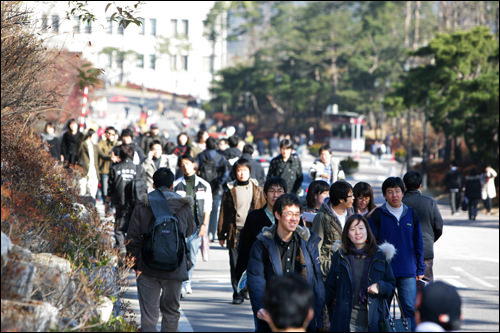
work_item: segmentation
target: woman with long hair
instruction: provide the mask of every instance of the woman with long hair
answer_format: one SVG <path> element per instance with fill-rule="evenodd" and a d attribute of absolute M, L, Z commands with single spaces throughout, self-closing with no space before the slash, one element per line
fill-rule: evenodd
<path fill-rule="evenodd" d="M 330 331 L 355 332 L 378 331 L 378 323 L 382 319 L 383 309 L 383 299 L 392 297 L 395 286 L 395 279 L 390 262 L 395 253 L 395 247 L 387 242 L 377 246 L 376 240 L 365 217 L 359 214 L 354 214 L 348 218 L 342 233 L 342 241 L 334 242 L 334 252 L 330 269 L 325 283 L 326 297 L 326 303 L 330 310 Z"/>
<path fill-rule="evenodd" d="M 329 190 L 330 186 L 326 181 L 320 180 L 316 180 L 311 182 L 308 188 L 306 198 L 306 206 L 302 218 L 306 222 L 306 227 L 311 228 L 314 217 L 318 212 L 325 198 L 329 196 Z"/>

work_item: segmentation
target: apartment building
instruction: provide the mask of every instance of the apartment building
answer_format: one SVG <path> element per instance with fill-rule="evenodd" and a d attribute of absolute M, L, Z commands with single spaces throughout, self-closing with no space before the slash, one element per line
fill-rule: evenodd
<path fill-rule="evenodd" d="M 212 74 L 225 67 L 227 62 L 226 28 L 220 28 L 219 38 L 214 44 L 204 36 L 206 29 L 203 23 L 215 1 L 143 1 L 134 15 L 140 18 L 142 25 L 138 26 L 132 23 L 125 30 L 109 18 L 115 9 L 112 4 L 106 13 L 105 8 L 109 1 L 88 1 L 88 9 L 95 17 L 95 21 L 88 23 L 79 20 L 76 12 L 72 17 L 67 1 L 37 1 L 25 3 L 32 15 L 37 30 L 48 46 L 67 49 L 72 52 L 79 52 L 96 67 L 104 69 L 102 78 L 107 85 L 130 82 L 148 88 L 159 89 L 173 93 L 193 96 L 204 101 L 210 98 L 209 89 L 212 79 Z M 135 1 L 118 1 L 116 5 L 133 7 Z M 226 19 L 221 17 L 221 24 Z M 217 26 L 224 27 L 224 23 Z"/>

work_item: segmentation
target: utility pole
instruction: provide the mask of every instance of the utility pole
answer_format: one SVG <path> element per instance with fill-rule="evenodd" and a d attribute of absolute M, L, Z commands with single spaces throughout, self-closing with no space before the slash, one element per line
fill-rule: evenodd
<path fill-rule="evenodd" d="M 421 173 L 422 171 L 422 189 L 427 189 L 427 181 L 428 177 L 427 172 L 427 166 L 429 153 L 428 148 L 428 142 L 427 144 L 428 138 L 428 126 L 429 98 L 427 98 L 424 112 L 423 137 L 423 151 L 422 168 Z"/>

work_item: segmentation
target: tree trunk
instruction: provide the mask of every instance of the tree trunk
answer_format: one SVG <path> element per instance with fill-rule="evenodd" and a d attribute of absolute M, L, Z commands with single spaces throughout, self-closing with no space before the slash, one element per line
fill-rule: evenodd
<path fill-rule="evenodd" d="M 451 156 L 453 142 L 452 138 L 445 132 L 445 149 L 444 160 L 447 162 L 451 161 L 452 158 L 452 154 Z"/>
<path fill-rule="evenodd" d="M 428 119 L 427 115 L 428 109 L 427 110 L 428 103 L 428 99 L 427 101 L 426 110 L 424 111 L 424 115 L 423 132 L 424 130 L 423 138 L 422 167 L 422 188 L 425 189 L 427 188 L 427 172 L 428 154 L 429 156 L 427 140 L 428 132 Z"/>
<path fill-rule="evenodd" d="M 413 49 L 416 50 L 419 44 L 419 25 L 420 11 L 421 1 L 416 1 L 415 4 L 415 27 L 413 43 Z"/>
<path fill-rule="evenodd" d="M 455 160 L 460 161 L 462 160 L 463 156 L 461 147 L 462 139 L 461 137 L 457 137 L 456 139 L 455 137 L 455 141 L 454 152 Z"/>
<path fill-rule="evenodd" d="M 407 48 L 408 49 L 410 45 L 410 36 L 409 38 L 410 33 L 411 13 L 411 1 L 407 1 L 406 4 L 406 8 L 405 27 L 405 37 L 404 42 L 405 48 Z"/>

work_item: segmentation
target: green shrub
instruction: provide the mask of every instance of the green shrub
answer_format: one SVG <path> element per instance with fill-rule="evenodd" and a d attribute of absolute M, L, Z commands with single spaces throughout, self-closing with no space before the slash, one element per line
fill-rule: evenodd
<path fill-rule="evenodd" d="M 319 151 L 322 146 L 322 144 L 320 143 L 315 143 L 312 145 L 308 146 L 308 149 L 311 155 L 315 156 L 319 156 Z"/>
<path fill-rule="evenodd" d="M 340 160 L 340 165 L 344 171 L 346 170 L 353 169 L 357 169 L 359 166 L 359 162 L 354 160 L 350 157 L 348 157 L 348 158 L 341 161 Z"/>

